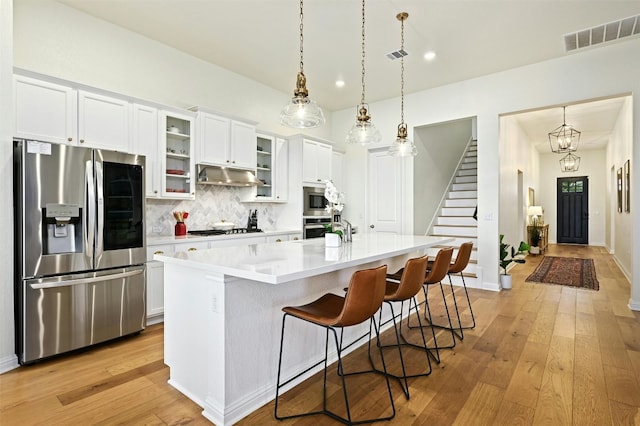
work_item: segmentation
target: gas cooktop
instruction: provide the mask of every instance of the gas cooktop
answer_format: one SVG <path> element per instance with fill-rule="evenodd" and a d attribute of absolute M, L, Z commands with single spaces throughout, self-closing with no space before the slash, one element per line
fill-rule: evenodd
<path fill-rule="evenodd" d="M 204 230 L 194 230 L 188 231 L 189 234 L 196 235 L 202 235 L 206 236 L 217 235 L 238 234 L 253 233 L 258 233 L 263 231 L 260 229 L 236 228 L 226 230 L 216 230 L 212 229 Z"/>

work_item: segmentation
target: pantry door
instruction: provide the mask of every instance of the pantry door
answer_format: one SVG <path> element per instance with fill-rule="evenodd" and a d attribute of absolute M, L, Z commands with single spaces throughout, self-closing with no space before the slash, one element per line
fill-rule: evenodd
<path fill-rule="evenodd" d="M 398 234 L 402 233 L 402 219 L 403 215 L 402 202 L 402 191 L 403 173 L 402 158 L 389 156 L 387 149 L 369 151 L 368 158 L 368 179 L 367 183 L 368 193 L 368 206 L 367 210 L 368 222 L 368 232 L 377 232 Z"/>

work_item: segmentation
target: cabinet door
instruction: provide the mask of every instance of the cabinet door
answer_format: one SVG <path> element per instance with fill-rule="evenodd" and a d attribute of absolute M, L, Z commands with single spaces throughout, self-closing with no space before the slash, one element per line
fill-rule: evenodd
<path fill-rule="evenodd" d="M 256 165 L 256 133 L 255 126 L 246 123 L 235 121 L 231 121 L 230 154 L 231 163 L 235 167 L 250 169 L 255 169 Z"/>
<path fill-rule="evenodd" d="M 126 101 L 84 91 L 78 91 L 78 133 L 79 143 L 89 147 L 124 152 L 130 152 L 129 139 L 129 103 Z"/>
<path fill-rule="evenodd" d="M 332 159 L 332 147 L 329 145 L 318 143 L 316 152 L 317 156 L 317 180 L 320 182 L 331 179 L 332 177 L 331 169 Z"/>
<path fill-rule="evenodd" d="M 226 118 L 200 112 L 197 118 L 198 123 L 197 154 L 197 163 L 216 165 L 229 165 L 230 161 L 229 143 L 230 133 L 230 120 Z M 255 142 L 255 137 L 252 141 L 252 150 Z"/>
<path fill-rule="evenodd" d="M 274 168 L 275 166 L 274 187 L 274 200 L 283 202 L 288 200 L 288 169 L 289 171 L 288 162 L 288 140 L 281 138 L 276 138 L 275 145 Z"/>
<path fill-rule="evenodd" d="M 146 297 L 147 301 L 147 325 L 161 322 L 163 318 L 164 308 L 164 271 L 163 262 L 155 261 L 151 261 L 146 264 L 147 293 Z"/>
<path fill-rule="evenodd" d="M 316 183 L 318 182 L 317 173 L 317 143 L 313 141 L 303 140 L 303 158 L 302 164 L 303 182 L 309 182 Z"/>
<path fill-rule="evenodd" d="M 20 76 L 14 76 L 14 137 L 23 138 L 63 144 L 75 143 L 77 139 L 77 92 L 69 87 Z"/>
<path fill-rule="evenodd" d="M 162 164 L 159 157 L 158 134 L 158 112 L 156 108 L 138 104 L 133 105 L 131 141 L 134 154 L 145 155 L 145 191 L 147 197 L 159 197 L 161 194 L 161 176 L 160 172 Z"/>
<path fill-rule="evenodd" d="M 344 171 L 343 166 L 344 158 L 344 154 L 336 152 L 332 152 L 331 176 L 332 176 L 331 180 L 333 181 L 335 187 L 340 191 L 344 191 L 344 176 L 343 178 Z"/>
<path fill-rule="evenodd" d="M 194 118 L 191 116 L 161 111 L 159 115 L 160 149 L 162 162 L 161 170 L 162 197 L 174 199 L 195 199 L 195 184 L 193 152 L 194 142 L 192 135 L 194 128 Z"/>

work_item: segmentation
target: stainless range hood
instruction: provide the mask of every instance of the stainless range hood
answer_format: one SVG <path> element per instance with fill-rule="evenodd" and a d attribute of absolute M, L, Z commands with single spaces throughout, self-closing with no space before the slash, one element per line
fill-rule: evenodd
<path fill-rule="evenodd" d="M 198 184 L 203 184 L 225 186 L 261 186 L 264 184 L 255 175 L 254 173 L 248 170 L 231 168 L 227 167 L 198 164 L 197 167 Z"/>

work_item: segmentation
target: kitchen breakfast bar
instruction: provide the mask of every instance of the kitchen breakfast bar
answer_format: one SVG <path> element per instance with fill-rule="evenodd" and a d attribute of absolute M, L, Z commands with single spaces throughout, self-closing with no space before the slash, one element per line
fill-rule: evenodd
<path fill-rule="evenodd" d="M 203 408 L 203 415 L 218 426 L 233 424 L 274 398 L 282 318 L 282 307 L 307 303 L 328 292 L 342 295 L 353 272 L 386 264 L 390 272 L 401 268 L 408 258 L 424 254 L 427 248 L 450 242 L 449 238 L 373 233 L 353 236 L 353 241 L 336 248 L 325 247 L 324 238 L 272 243 L 246 245 L 176 253 L 172 256 L 156 255 L 155 259 L 164 262 L 165 322 L 165 362 L 170 368 L 170 384 Z M 283 378 L 291 377 L 322 359 L 324 351 L 324 332 L 299 320 L 287 327 L 287 347 L 283 361 Z M 368 331 L 368 323 L 345 330 L 345 343 Z M 292 383 L 291 387 L 313 374 L 314 370 Z"/>

